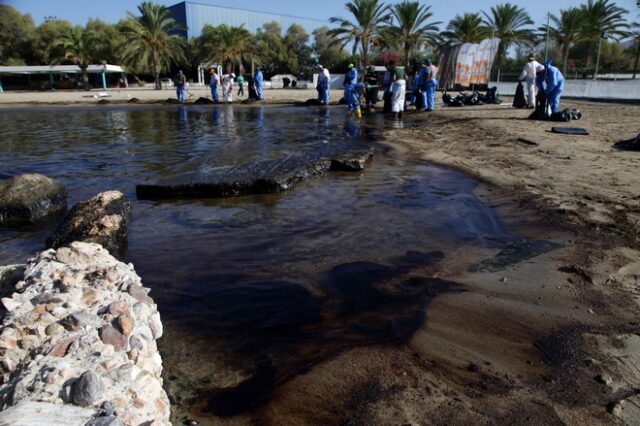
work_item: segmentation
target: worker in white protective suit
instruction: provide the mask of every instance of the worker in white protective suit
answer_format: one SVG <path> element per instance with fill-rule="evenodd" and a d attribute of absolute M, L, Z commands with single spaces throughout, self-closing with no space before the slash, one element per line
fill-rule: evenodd
<path fill-rule="evenodd" d="M 222 84 L 223 92 L 223 101 L 226 103 L 232 103 L 233 99 L 233 89 L 234 81 L 235 77 L 236 77 L 234 73 L 230 73 L 223 76 Z"/>
<path fill-rule="evenodd" d="M 530 108 L 535 108 L 536 102 L 537 89 L 536 82 L 536 68 L 542 65 L 535 60 L 535 56 L 531 53 L 528 58 L 529 60 L 525 66 L 519 78 L 520 81 L 526 81 L 527 95 L 527 106 Z"/>

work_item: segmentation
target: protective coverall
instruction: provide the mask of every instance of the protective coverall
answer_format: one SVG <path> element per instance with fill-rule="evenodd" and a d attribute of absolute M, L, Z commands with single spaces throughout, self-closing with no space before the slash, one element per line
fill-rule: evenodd
<path fill-rule="evenodd" d="M 210 86 L 212 98 L 213 102 L 218 102 L 219 98 L 218 97 L 218 90 L 219 78 L 217 74 L 218 73 L 211 73 Z"/>
<path fill-rule="evenodd" d="M 176 95 L 179 102 L 182 103 L 185 101 L 185 89 L 186 77 L 181 70 L 175 77 L 174 79 L 174 83 L 176 87 Z"/>
<path fill-rule="evenodd" d="M 564 76 L 557 67 L 551 65 L 550 61 L 544 64 L 546 68 L 544 74 L 536 78 L 536 83 L 539 90 L 544 90 L 548 100 L 552 113 L 558 112 L 561 96 L 564 86 Z M 543 82 L 544 80 L 544 87 L 543 88 Z"/>
<path fill-rule="evenodd" d="M 421 102 L 417 103 L 422 107 L 422 111 L 429 111 L 433 110 L 434 105 L 435 101 L 435 85 L 430 85 L 430 79 L 431 70 L 429 66 L 422 66 L 417 76 L 415 84 L 420 90 L 419 96 L 421 96 Z M 430 88 L 433 88 L 433 94 L 429 93 Z"/>
<path fill-rule="evenodd" d="M 330 104 L 329 103 L 330 75 L 330 74 L 327 68 L 322 68 L 322 69 L 318 77 L 319 100 L 321 104 L 326 105 Z"/>
<path fill-rule="evenodd" d="M 431 64 L 426 67 L 425 76 L 426 80 L 423 81 L 423 85 L 422 89 L 424 94 L 423 100 L 425 101 L 426 111 L 432 111 L 435 109 L 436 101 L 435 97 L 436 95 L 436 90 L 438 83 L 436 78 L 437 68 Z"/>
<path fill-rule="evenodd" d="M 344 99 L 347 106 L 347 111 L 349 115 L 354 111 L 356 111 L 356 116 L 360 117 L 361 115 L 359 98 L 358 93 L 356 89 L 358 74 L 356 68 L 351 68 L 347 73 L 345 77 L 344 86 Z"/>
<path fill-rule="evenodd" d="M 534 108 L 535 106 L 537 90 L 536 89 L 536 68 L 541 64 L 536 61 L 532 59 L 525 66 L 520 76 L 519 75 L 519 80 L 525 80 L 527 89 L 527 104 L 530 108 Z"/>
<path fill-rule="evenodd" d="M 258 100 L 263 100 L 263 96 L 262 92 L 263 88 L 263 82 L 264 78 L 262 73 L 260 69 L 256 73 L 254 80 L 255 82 L 255 87 Z"/>

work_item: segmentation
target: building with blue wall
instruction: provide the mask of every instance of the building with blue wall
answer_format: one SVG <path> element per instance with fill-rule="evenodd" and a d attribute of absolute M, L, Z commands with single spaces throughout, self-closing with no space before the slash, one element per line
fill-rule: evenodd
<path fill-rule="evenodd" d="M 188 1 L 184 1 L 168 7 L 173 19 L 187 28 L 181 33 L 189 39 L 200 35 L 203 27 L 207 24 L 214 26 L 225 24 L 232 26 L 241 26 L 254 33 L 266 23 L 275 21 L 281 25 L 284 32 L 294 23 L 302 26 L 309 35 L 318 27 L 330 25 L 328 21 L 316 19 L 277 14 L 220 6 Z"/>

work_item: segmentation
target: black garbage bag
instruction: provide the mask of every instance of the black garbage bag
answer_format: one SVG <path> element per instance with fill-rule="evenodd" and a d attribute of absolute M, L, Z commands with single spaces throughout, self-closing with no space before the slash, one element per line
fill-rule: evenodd
<path fill-rule="evenodd" d="M 250 78 L 248 82 L 248 99 L 252 99 L 257 100 L 258 98 L 255 85 L 255 82 L 253 78 Z"/>
<path fill-rule="evenodd" d="M 527 106 L 527 101 L 525 95 L 523 83 L 519 81 L 516 90 L 513 103 L 513 107 L 516 108 L 523 108 Z"/>
<path fill-rule="evenodd" d="M 634 138 L 617 142 L 614 145 L 615 148 L 622 150 L 627 150 L 640 151 L 640 134 L 639 134 Z"/>
<path fill-rule="evenodd" d="M 384 103 L 383 108 L 383 112 L 384 114 L 388 114 L 392 112 L 392 94 L 391 90 L 390 90 L 383 92 L 383 99 Z"/>
<path fill-rule="evenodd" d="M 413 93 L 414 97 L 415 95 L 415 100 L 414 104 L 416 108 L 416 110 L 421 110 L 426 108 L 426 105 L 424 105 L 423 100 L 422 93 L 417 88 Z M 444 94 L 443 97 L 444 99 Z"/>
<path fill-rule="evenodd" d="M 582 116 L 582 114 L 580 110 L 578 109 L 566 109 L 570 115 L 572 120 L 579 120 Z"/>
<path fill-rule="evenodd" d="M 548 119 L 550 121 L 568 122 L 571 121 L 572 117 L 568 109 L 563 110 L 555 112 L 556 113 L 551 113 Z"/>
<path fill-rule="evenodd" d="M 551 114 L 550 107 L 547 100 L 546 94 L 541 90 L 539 90 L 536 97 L 536 106 L 534 111 L 529 117 L 529 119 L 538 120 L 548 120 Z"/>
<path fill-rule="evenodd" d="M 459 95 L 454 98 L 449 94 L 445 92 L 442 97 L 443 103 L 448 106 L 456 107 L 460 107 L 464 105 L 463 101 L 464 97 L 463 95 Z"/>
<path fill-rule="evenodd" d="M 482 105 L 483 103 L 484 102 L 480 100 L 480 95 L 478 92 L 474 92 L 470 95 L 464 94 L 464 97 L 463 101 L 465 105 L 473 106 L 476 105 Z"/>

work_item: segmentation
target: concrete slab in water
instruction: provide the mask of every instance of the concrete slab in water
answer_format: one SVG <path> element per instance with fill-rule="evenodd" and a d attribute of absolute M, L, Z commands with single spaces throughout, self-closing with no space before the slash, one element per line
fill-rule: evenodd
<path fill-rule="evenodd" d="M 197 172 L 186 174 L 174 179 L 155 184 L 136 186 L 137 199 L 216 198 L 221 198 L 252 194 L 276 193 L 284 191 L 301 181 L 324 173 L 329 170 L 358 171 L 363 169 L 367 160 L 373 156 L 373 148 L 352 148 L 344 152 L 320 154 L 316 156 L 298 156 L 247 164 L 237 167 L 203 173 Z"/>

